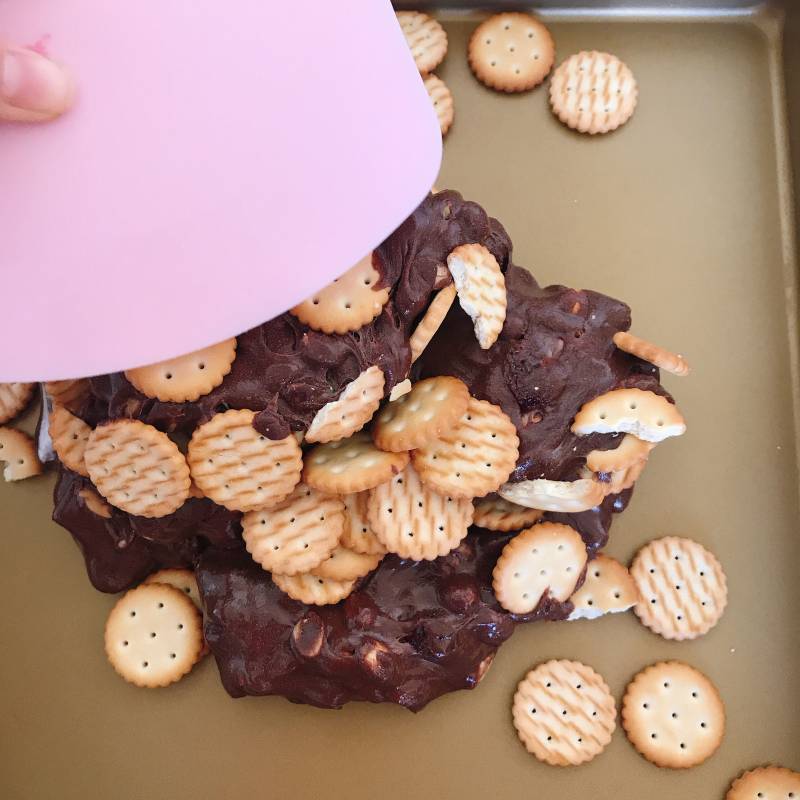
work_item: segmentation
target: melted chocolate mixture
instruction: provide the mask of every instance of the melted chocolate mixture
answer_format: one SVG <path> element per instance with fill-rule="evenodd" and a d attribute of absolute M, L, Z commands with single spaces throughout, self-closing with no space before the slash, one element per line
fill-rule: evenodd
<path fill-rule="evenodd" d="M 184 441 L 196 426 L 227 407 L 258 410 L 255 428 L 274 439 L 306 428 L 318 410 L 370 365 L 380 365 L 386 377 L 386 392 L 409 374 L 409 337 L 435 291 L 448 281 L 445 258 L 456 245 L 479 242 L 491 250 L 506 274 L 509 312 L 500 339 L 488 352 L 478 348 L 469 319 L 456 304 L 414 369 L 415 377 L 452 373 L 467 382 L 473 395 L 501 405 L 520 431 L 520 459 L 512 479 L 574 479 L 589 449 L 617 447 L 619 436 L 573 437 L 568 426 L 581 405 L 601 393 L 626 385 L 663 393 L 656 368 L 616 349 L 610 337 L 631 324 L 628 306 L 597 293 L 557 287 L 540 289 L 530 274 L 511 264 L 511 243 L 502 225 L 453 191 L 430 196 L 374 253 L 373 261 L 392 297 L 373 323 L 342 337 L 316 333 L 286 313 L 238 337 L 236 361 L 222 385 L 195 403 L 165 403 L 143 396 L 119 373 L 92 378 L 90 398 L 72 410 L 92 425 L 123 417 L 138 418 Z M 285 596 L 242 547 L 240 517 L 205 499 L 191 499 L 172 515 L 152 521 L 114 509 L 109 520 L 92 513 L 80 493 L 90 482 L 62 468 L 55 492 L 54 519 L 71 532 L 83 553 L 91 582 L 101 591 L 116 592 L 131 587 L 163 566 L 188 566 L 196 571 L 206 613 L 205 631 L 226 689 L 234 696 L 280 694 L 294 701 L 335 708 L 350 700 L 391 701 L 416 710 L 444 692 L 476 685 L 516 622 L 566 617 L 572 606 L 545 597 L 533 614 L 518 618 L 500 609 L 491 591 L 491 570 L 508 536 L 473 531 L 457 550 L 433 562 L 410 562 L 388 555 L 344 602 L 328 607 L 306 606 Z M 631 492 L 607 498 L 599 508 L 579 514 L 549 514 L 545 517 L 579 529 L 591 556 L 606 543 L 612 513 L 623 511 Z"/>

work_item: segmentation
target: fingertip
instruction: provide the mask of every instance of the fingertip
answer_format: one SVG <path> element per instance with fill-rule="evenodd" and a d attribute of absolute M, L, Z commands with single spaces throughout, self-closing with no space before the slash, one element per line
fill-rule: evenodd
<path fill-rule="evenodd" d="M 36 122 L 51 120 L 63 114 L 74 102 L 75 86 L 71 73 L 63 66 L 30 49 L 12 46 L 0 47 L 0 119 L 9 121 Z"/>

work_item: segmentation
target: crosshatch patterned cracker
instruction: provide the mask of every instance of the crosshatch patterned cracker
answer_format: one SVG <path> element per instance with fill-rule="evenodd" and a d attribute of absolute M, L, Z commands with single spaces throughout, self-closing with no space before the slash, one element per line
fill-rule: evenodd
<path fill-rule="evenodd" d="M 444 59 L 448 48 L 448 41 L 446 33 L 440 23 L 425 13 L 416 11 L 399 11 L 396 15 L 417 67 L 422 74 L 428 73 L 435 69 Z"/>

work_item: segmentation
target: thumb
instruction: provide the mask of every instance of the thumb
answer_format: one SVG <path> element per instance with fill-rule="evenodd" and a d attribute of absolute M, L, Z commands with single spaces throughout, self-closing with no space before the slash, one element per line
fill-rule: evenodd
<path fill-rule="evenodd" d="M 39 122 L 56 118 L 69 108 L 74 98 L 74 85 L 68 70 L 30 48 L 0 44 L 0 120 L 27 122 Z"/>

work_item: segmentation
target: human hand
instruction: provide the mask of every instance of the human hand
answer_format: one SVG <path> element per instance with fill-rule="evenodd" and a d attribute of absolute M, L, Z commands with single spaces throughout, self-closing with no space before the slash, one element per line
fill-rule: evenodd
<path fill-rule="evenodd" d="M 32 49 L 0 42 L 0 120 L 16 122 L 41 122 L 51 120 L 61 115 L 71 106 L 74 95 L 74 85 L 68 70 Z"/>

